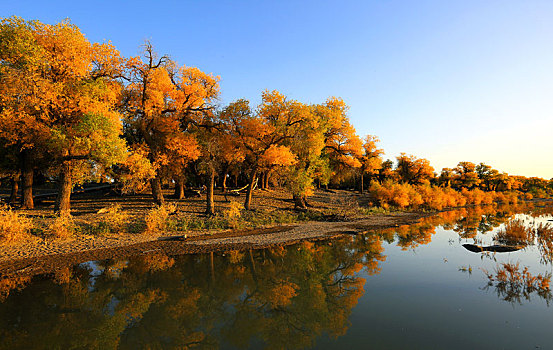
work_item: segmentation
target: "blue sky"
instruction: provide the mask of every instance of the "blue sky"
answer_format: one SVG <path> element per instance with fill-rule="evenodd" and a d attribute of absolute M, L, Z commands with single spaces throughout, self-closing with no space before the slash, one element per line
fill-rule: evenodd
<path fill-rule="evenodd" d="M 257 103 L 262 89 L 276 89 L 295 99 L 308 103 L 322 102 L 329 96 L 341 96 L 350 106 L 350 117 L 360 135 L 373 134 L 379 136 L 388 157 L 393 158 L 402 151 L 429 159 L 437 170 L 454 166 L 460 161 L 484 162 L 511 174 L 553 178 L 553 1 L 285 1 L 74 1 L 5 1 L 0 10 L 0 17 L 15 15 L 48 23 L 54 23 L 68 17 L 93 41 L 111 40 L 125 56 L 137 55 L 145 39 L 151 40 L 159 54 L 168 54 L 178 62 L 221 76 L 222 104 L 241 97 Z"/>

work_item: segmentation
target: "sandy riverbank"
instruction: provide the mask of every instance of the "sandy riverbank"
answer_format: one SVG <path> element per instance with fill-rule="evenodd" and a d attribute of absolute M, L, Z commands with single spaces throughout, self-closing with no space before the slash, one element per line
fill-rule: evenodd
<path fill-rule="evenodd" d="M 311 222 L 267 228 L 236 231 L 221 231 L 208 234 L 180 236 L 161 235 L 157 237 L 141 234 L 112 237 L 80 236 L 68 240 L 48 241 L 33 240 L 0 247 L 0 275 L 33 275 L 47 273 L 86 261 L 119 258 L 155 252 L 170 255 L 205 253 L 220 251 L 252 249 L 261 249 L 276 245 L 288 245 L 307 240 L 324 240 L 367 231 L 415 223 L 422 217 L 429 214 L 419 213 L 398 212 L 386 214 L 374 214 L 367 217 L 345 222 Z"/>

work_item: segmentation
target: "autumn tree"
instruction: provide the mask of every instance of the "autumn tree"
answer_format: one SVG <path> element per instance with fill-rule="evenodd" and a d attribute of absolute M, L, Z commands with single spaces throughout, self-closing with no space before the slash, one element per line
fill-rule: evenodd
<path fill-rule="evenodd" d="M 454 175 L 455 173 L 454 180 L 455 187 L 460 188 L 466 188 L 470 189 L 474 188 L 478 186 L 480 182 L 478 175 L 476 171 L 476 165 L 473 163 L 464 161 L 458 163 L 457 167 L 453 169 Z"/>
<path fill-rule="evenodd" d="M 323 159 L 326 159 L 333 174 L 338 182 L 342 180 L 353 169 L 361 167 L 361 163 L 359 160 L 363 152 L 362 142 L 348 118 L 347 113 L 349 108 L 342 99 L 334 97 L 329 97 L 325 103 L 315 106 L 314 113 L 324 125 L 324 137 L 325 145 Z"/>
<path fill-rule="evenodd" d="M 4 25 L 19 28 L 13 39 L 16 43 L 24 41 L 32 50 L 15 51 L 14 57 L 25 62 L 21 71 L 16 70 L 22 66 L 18 61 L 6 70 L 7 90 L 11 89 L 5 100 L 15 102 L 2 110 L 1 123 L 4 137 L 12 140 L 29 153 L 39 151 L 48 152 L 59 175 L 59 185 L 55 208 L 58 212 L 69 212 L 70 196 L 74 180 L 87 172 L 86 167 L 92 162 L 109 166 L 124 156 L 125 146 L 123 140 L 119 138 L 121 131 L 120 115 L 114 109 L 120 87 L 116 79 L 121 75 L 124 63 L 117 50 L 109 43 L 91 44 L 79 30 L 67 20 L 55 25 L 44 24 L 36 21 L 26 23 L 16 18 L 5 20 Z M 24 153 L 23 167 L 24 189 L 32 179 L 32 174 L 28 175 L 31 180 L 24 180 L 31 171 L 25 164 L 29 160 Z M 20 81 L 22 72 L 28 73 L 23 86 Z"/>
<path fill-rule="evenodd" d="M 202 121 L 196 129 L 196 134 L 199 142 L 201 155 L 199 162 L 200 167 L 205 176 L 206 180 L 205 184 L 207 189 L 206 198 L 206 214 L 211 215 L 215 214 L 214 197 L 214 190 L 216 174 L 223 168 L 228 166 L 234 162 L 242 160 L 241 150 L 231 134 L 232 129 L 230 124 L 223 121 L 220 117 L 221 111 L 214 113 L 210 111 L 206 111 Z"/>
<path fill-rule="evenodd" d="M 283 143 L 292 137 L 292 127 L 302 121 L 302 116 L 289 108 L 290 103 L 285 96 L 276 91 L 263 91 L 262 96 L 262 101 L 255 114 L 251 111 L 248 100 L 239 100 L 232 103 L 222 111 L 221 116 L 231 127 L 231 132 L 235 137 L 244 155 L 244 160 L 248 181 L 246 197 L 244 206 L 247 210 L 251 209 L 251 204 L 254 187 L 260 172 L 274 166 L 287 166 L 296 163 L 296 156 Z"/>
<path fill-rule="evenodd" d="M 220 140 L 221 145 L 220 154 L 221 180 L 221 186 L 223 193 L 226 193 L 228 187 L 227 182 L 227 178 L 232 174 L 237 177 L 242 168 L 242 164 L 245 158 L 244 151 L 240 146 L 239 142 L 232 133 L 232 128 L 228 125 L 224 124 L 222 134 Z M 268 181 L 268 174 L 265 180 Z"/>
<path fill-rule="evenodd" d="M 213 108 L 213 104 L 219 93 L 219 78 L 201 71 L 197 68 L 177 65 L 166 56 L 157 57 L 150 43 L 146 43 L 142 60 L 134 59 L 130 65 L 130 82 L 125 89 L 123 103 L 125 114 L 125 124 L 127 138 L 134 147 L 142 149 L 156 170 L 156 176 L 150 180 L 152 194 L 156 203 L 163 204 L 164 198 L 161 190 L 162 174 L 163 168 L 169 165 L 182 166 L 187 162 L 198 158 L 200 154 L 196 139 L 188 132 L 192 126 L 198 123 L 202 117 L 202 113 Z"/>
<path fill-rule="evenodd" d="M 430 164 L 429 160 L 422 158 L 418 158 L 412 155 L 408 155 L 402 152 L 397 158 L 397 164 L 395 172 L 400 180 L 405 183 L 412 184 L 419 184 L 427 182 L 434 177 L 434 168 Z"/>
<path fill-rule="evenodd" d="M 364 140 L 363 145 L 363 151 L 362 155 L 359 160 L 361 164 L 360 171 L 361 169 L 360 180 L 360 192 L 363 193 L 364 191 L 364 178 L 367 174 L 370 182 L 373 176 L 377 175 L 378 171 L 382 168 L 382 161 L 381 157 L 384 152 L 382 149 L 378 148 L 377 144 L 379 141 L 378 137 L 371 135 L 367 135 Z"/>
<path fill-rule="evenodd" d="M 45 53 L 43 49 L 36 40 L 36 29 L 40 24 L 35 21 L 28 22 L 18 17 L 3 18 L 0 24 L 0 136 L 3 146 L 14 148 L 20 163 L 23 186 L 22 193 L 22 208 L 29 209 L 34 207 L 32 191 L 34 167 L 33 162 L 33 156 L 39 151 L 37 150 L 47 137 L 46 131 L 37 124 L 37 119 L 45 109 L 48 96 L 48 88 L 40 74 L 42 64 Z"/>
<path fill-rule="evenodd" d="M 313 184 L 318 172 L 324 166 L 321 156 L 323 150 L 325 146 L 324 140 L 325 124 L 321 122 L 320 118 L 317 114 L 313 113 L 313 107 L 294 101 L 289 104 L 290 112 L 296 114 L 296 118 L 300 122 L 292 126 L 290 132 L 294 136 L 286 141 L 286 143 L 297 158 L 297 162 L 292 166 L 288 167 L 285 173 L 286 183 L 288 188 L 292 193 L 295 207 L 299 209 L 306 209 L 307 205 L 307 197 L 312 194 L 314 186 Z"/>
<path fill-rule="evenodd" d="M 388 179 L 392 179 L 393 178 L 395 174 L 393 169 L 394 165 L 393 161 L 389 159 L 386 160 L 381 163 L 381 167 L 378 171 L 377 177 L 379 182 L 382 183 L 386 180 Z"/>
<path fill-rule="evenodd" d="M 439 186 L 446 187 L 450 187 L 453 179 L 454 175 L 453 169 L 449 168 L 443 168 L 440 173 L 440 174 L 437 179 L 437 182 Z"/>

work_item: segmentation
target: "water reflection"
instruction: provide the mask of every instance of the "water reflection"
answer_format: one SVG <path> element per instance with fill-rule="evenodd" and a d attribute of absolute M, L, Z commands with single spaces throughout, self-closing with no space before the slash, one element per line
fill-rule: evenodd
<path fill-rule="evenodd" d="M 287 249 L 281 247 L 259 251 L 232 252 L 221 255 L 180 256 L 173 258 L 158 254 L 135 257 L 128 260 L 110 260 L 59 271 L 50 279 L 37 279 L 19 292 L 15 291 L 0 306 L 1 349 L 28 348 L 119 348 L 123 349 L 189 347 L 196 345 L 207 348 L 218 348 L 223 342 L 243 349 L 258 341 L 271 348 L 302 348 L 312 346 L 315 339 L 324 332 L 335 338 L 346 333 L 350 312 L 363 292 L 364 279 L 356 275 L 363 267 L 370 273 L 378 273 L 378 262 L 384 259 L 382 245 L 377 236 L 367 236 L 353 241 L 337 241 L 327 245 L 317 245 L 309 242 Z"/>
<path fill-rule="evenodd" d="M 411 225 L 405 225 L 395 228 L 386 229 L 379 232 L 388 243 L 396 242 L 403 250 L 414 249 L 420 245 L 425 245 L 431 242 L 438 226 L 446 230 L 451 230 L 457 233 L 459 240 L 470 240 L 475 244 L 483 243 L 482 236 L 493 231 L 502 225 L 506 226 L 492 238 L 495 243 L 506 245 L 530 245 L 536 243 L 544 247 L 544 254 L 552 251 L 546 247 L 553 239 L 553 224 L 545 221 L 549 217 L 553 214 L 553 204 L 536 206 L 530 202 L 517 205 L 491 206 L 484 206 L 454 210 L 439 213 L 435 215 L 423 218 L 419 223 Z M 542 222 L 536 221 L 542 218 Z"/>
<path fill-rule="evenodd" d="M 531 301 L 532 296 L 537 296 L 545 300 L 548 307 L 553 297 L 550 289 L 551 273 L 539 274 L 531 274 L 528 267 L 523 267 L 518 263 L 502 263 L 497 265 L 494 272 L 484 271 L 488 279 L 488 283 L 484 289 L 487 290 L 493 289 L 499 298 L 510 303 L 522 305 L 523 301 Z"/>
<path fill-rule="evenodd" d="M 135 349 L 140 348 L 215 348 L 228 347 L 307 348 L 315 346 L 321 337 L 336 339 L 348 333 L 352 311 L 362 297 L 373 275 L 378 275 L 386 259 L 385 248 L 386 242 L 405 254 L 431 244 L 439 229 L 454 233 L 460 242 L 476 244 L 511 244 L 509 236 L 524 237 L 517 244 L 538 247 L 542 264 L 552 264 L 553 230 L 546 222 L 553 211 L 553 205 L 537 206 L 524 204 L 504 207 L 487 206 L 445 212 L 422 219 L 420 223 L 322 243 L 303 243 L 299 245 L 261 250 L 171 257 L 156 253 L 124 259 L 89 263 L 57 271 L 50 277 L 13 277 L 0 280 L 0 349 L 61 348 Z M 497 264 L 492 273 L 488 273 L 488 283 L 484 289 L 495 293 L 499 299 L 513 303 L 530 302 L 536 296 L 549 303 L 552 297 L 546 283 L 551 275 L 512 270 L 510 276 L 519 276 L 511 280 L 500 274 L 504 265 Z M 459 270 L 470 276 L 481 274 L 481 269 L 463 265 Z M 406 281 L 405 290 L 409 294 L 409 287 Z"/>

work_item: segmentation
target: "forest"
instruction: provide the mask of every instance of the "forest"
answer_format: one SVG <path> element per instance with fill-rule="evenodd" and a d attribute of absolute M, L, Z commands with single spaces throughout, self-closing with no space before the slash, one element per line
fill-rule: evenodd
<path fill-rule="evenodd" d="M 275 90 L 262 91 L 259 105 L 251 105 L 248 100 L 239 99 L 226 105 L 220 103 L 220 77 L 176 62 L 167 55 L 156 52 L 151 42 L 144 42 L 139 56 L 124 58 L 111 42 L 91 43 L 80 29 L 68 20 L 53 25 L 14 17 L 1 19 L 0 29 L 0 167 L 2 186 L 7 189 L 5 212 L 15 209 L 33 209 L 36 205 L 34 189 L 55 184 L 54 212 L 61 216 L 71 213 L 71 195 L 74 190 L 107 185 L 120 195 L 149 192 L 153 205 L 163 209 L 168 195 L 178 200 L 201 193 L 205 198 L 205 215 L 217 215 L 214 191 L 236 195 L 243 191 L 243 203 L 237 210 L 249 211 L 254 208 L 256 190 L 286 189 L 295 210 L 304 211 L 310 207 L 310 197 L 315 189 L 330 191 L 335 189 L 355 191 L 365 196 L 369 207 L 441 209 L 499 202 L 507 203 L 549 197 L 553 192 L 553 181 L 535 177 L 513 176 L 485 164 L 462 161 L 455 166 L 436 171 L 427 159 L 405 153 L 386 160 L 376 135 L 359 136 L 348 117 L 348 106 L 342 98 L 332 96 L 317 104 L 310 104 L 292 99 Z"/>

